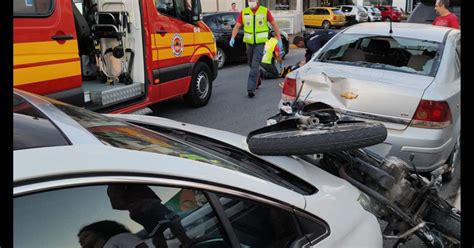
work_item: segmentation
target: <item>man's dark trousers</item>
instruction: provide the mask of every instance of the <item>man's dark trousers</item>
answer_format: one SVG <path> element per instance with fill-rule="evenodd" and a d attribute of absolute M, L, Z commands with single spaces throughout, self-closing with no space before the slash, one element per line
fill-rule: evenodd
<path fill-rule="evenodd" d="M 257 84 L 260 80 L 260 66 L 263 55 L 263 54 L 265 43 L 260 43 L 262 44 L 247 44 L 246 52 L 247 52 L 248 65 L 250 66 L 250 70 L 248 78 L 247 88 L 248 92 L 254 92 L 257 86 Z"/>

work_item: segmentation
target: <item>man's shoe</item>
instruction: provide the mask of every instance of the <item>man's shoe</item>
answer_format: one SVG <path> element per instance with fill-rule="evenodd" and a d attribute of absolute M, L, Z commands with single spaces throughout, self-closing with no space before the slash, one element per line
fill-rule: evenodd
<path fill-rule="evenodd" d="M 251 91 L 248 91 L 248 95 L 251 99 L 252 98 L 255 96 L 255 93 Z"/>

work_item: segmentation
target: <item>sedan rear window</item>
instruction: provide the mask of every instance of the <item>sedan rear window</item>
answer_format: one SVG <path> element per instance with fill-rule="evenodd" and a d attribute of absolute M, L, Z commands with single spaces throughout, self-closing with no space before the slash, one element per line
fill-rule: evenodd
<path fill-rule="evenodd" d="M 435 75 L 441 59 L 443 44 L 431 41 L 390 36 L 379 36 L 359 34 L 340 34 L 326 46 L 318 57 L 318 61 L 323 62 L 344 64 L 372 68 L 396 71 L 431 76 Z"/>
<path fill-rule="evenodd" d="M 16 94 L 14 94 L 13 101 L 13 150 L 17 150 L 34 148 L 45 147 L 70 145 L 68 141 L 59 129 L 45 116 L 35 108 L 32 105 Z"/>

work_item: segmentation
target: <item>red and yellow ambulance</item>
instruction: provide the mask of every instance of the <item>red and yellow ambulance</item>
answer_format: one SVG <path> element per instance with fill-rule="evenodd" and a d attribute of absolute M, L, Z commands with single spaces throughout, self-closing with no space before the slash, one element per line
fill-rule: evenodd
<path fill-rule="evenodd" d="M 200 19 L 201 6 L 198 0 L 14 0 L 14 87 L 54 98 L 100 112 L 117 113 L 125 113 L 137 111 L 151 104 L 183 95 L 186 102 L 195 107 L 203 106 L 209 101 L 212 91 L 212 83 L 217 76 L 216 47 L 212 32 Z"/>

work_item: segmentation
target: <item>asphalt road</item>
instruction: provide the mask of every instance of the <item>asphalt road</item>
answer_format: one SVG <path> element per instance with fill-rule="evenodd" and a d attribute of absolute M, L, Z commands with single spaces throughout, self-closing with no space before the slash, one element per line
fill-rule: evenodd
<path fill-rule="evenodd" d="M 251 131 L 264 126 L 267 118 L 278 112 L 277 106 L 281 95 L 281 88 L 277 85 L 283 79 L 264 80 L 262 86 L 257 90 L 255 98 L 249 98 L 247 95 L 246 87 L 249 68 L 245 62 L 240 63 L 234 63 L 226 66 L 220 70 L 217 78 L 214 82 L 213 90 L 211 100 L 206 106 L 199 108 L 193 108 L 187 107 L 182 99 L 176 99 L 158 104 L 153 107 L 154 111 L 153 115 L 169 118 L 175 120 L 246 135 Z M 440 193 L 443 198 L 453 201 L 460 184 L 460 163 L 458 163 L 455 172 L 455 176 L 451 183 L 444 185 Z M 292 49 L 283 62 L 287 65 L 291 65 L 304 58 L 304 49 Z M 411 248 L 420 247 L 424 247 L 422 243 L 416 238 L 407 243 L 404 247 Z M 384 248 L 392 247 L 394 242 L 388 241 L 384 243 Z"/>

